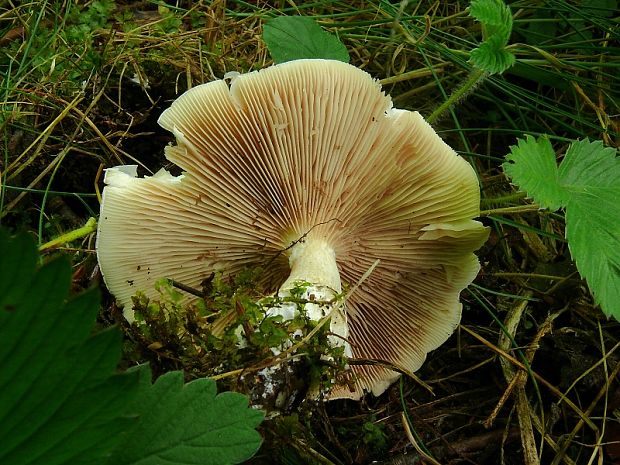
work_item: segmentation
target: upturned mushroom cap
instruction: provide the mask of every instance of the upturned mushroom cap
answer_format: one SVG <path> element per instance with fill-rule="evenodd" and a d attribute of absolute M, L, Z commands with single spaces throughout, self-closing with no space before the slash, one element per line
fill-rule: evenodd
<path fill-rule="evenodd" d="M 152 297 L 154 280 L 165 276 L 195 287 L 214 270 L 229 274 L 270 262 L 266 278 L 273 292 L 290 276 L 287 247 L 299 240 L 325 241 L 334 251 L 342 283 L 355 284 L 378 258 L 380 264 L 345 303 L 353 358 L 385 361 L 410 372 L 419 369 L 429 351 L 438 347 L 450 336 L 461 318 L 460 292 L 474 279 L 480 267 L 473 253 L 488 238 L 484 226 L 473 220 L 479 213 L 479 187 L 473 168 L 453 151 L 416 112 L 395 109 L 375 79 L 349 64 L 325 60 L 298 60 L 238 76 L 229 85 L 222 80 L 200 85 L 184 93 L 161 116 L 158 123 L 175 134 L 177 145 L 166 147 L 166 158 L 184 171 L 178 178 L 163 171 L 152 177 L 136 178 L 135 168 L 111 168 L 106 173 L 97 245 L 98 258 L 106 284 L 121 305 L 131 306 L 131 296 L 140 289 Z M 399 374 L 380 365 L 353 366 L 354 384 L 335 387 L 330 398 L 358 398 L 367 390 L 380 395 Z"/>

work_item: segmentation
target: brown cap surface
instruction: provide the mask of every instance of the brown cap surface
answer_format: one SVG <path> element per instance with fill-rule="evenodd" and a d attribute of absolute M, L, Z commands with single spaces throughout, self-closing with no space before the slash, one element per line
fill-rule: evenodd
<path fill-rule="evenodd" d="M 393 109 L 390 97 L 383 94 L 377 81 L 351 65 L 329 60 L 298 60 L 235 77 L 230 86 L 223 80 L 197 86 L 181 96 L 161 116 L 158 123 L 175 134 L 178 145 L 166 147 L 166 157 L 185 172 L 179 178 L 162 171 L 153 177 L 137 178 L 116 168 L 107 171 L 96 250 L 107 286 L 121 305 L 131 305 L 131 297 L 138 289 L 153 297 L 153 281 L 165 276 L 195 287 L 214 270 L 232 275 L 246 267 L 262 266 L 300 237 L 323 240 L 334 249 L 342 283 L 355 284 L 377 258 L 382 262 L 346 303 L 353 358 L 384 360 L 414 372 L 423 362 L 427 352 L 444 343 L 460 320 L 459 292 L 473 280 L 480 266 L 473 252 L 485 242 L 488 231 L 474 219 L 479 213 L 479 190 L 476 176 L 470 165 L 447 146 L 418 113 Z M 357 366 L 355 391 L 337 387 L 331 397 L 359 398 L 364 389 L 379 395 L 397 375 L 393 371 L 377 366 Z M 269 265 L 267 279 L 273 292 L 288 278 L 289 268 L 285 252 Z"/>

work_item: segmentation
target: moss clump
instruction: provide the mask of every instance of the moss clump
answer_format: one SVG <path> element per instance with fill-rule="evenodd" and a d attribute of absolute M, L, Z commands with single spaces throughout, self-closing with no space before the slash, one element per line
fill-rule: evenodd
<path fill-rule="evenodd" d="M 138 292 L 133 298 L 134 321 L 129 329 L 134 349 L 145 359 L 165 370 L 171 367 L 183 369 L 189 378 L 214 377 L 231 389 L 248 394 L 254 404 L 267 410 L 287 411 L 306 397 L 309 391 L 314 398 L 328 391 L 338 373 L 344 369 L 346 363 L 343 347 L 332 347 L 328 341 L 329 327 L 327 320 L 319 322 L 309 319 L 304 307 L 309 301 L 302 298 L 309 283 L 299 283 L 290 291 L 290 297 L 273 296 L 261 298 L 263 292 L 259 285 L 261 273 L 260 269 L 245 271 L 234 277 L 212 276 L 203 282 L 200 297 L 188 303 L 185 293 L 179 291 L 172 281 L 163 279 L 156 283 L 158 299 L 150 299 Z M 267 316 L 267 309 L 280 305 L 294 303 L 297 310 L 295 318 L 288 320 L 280 315 Z M 335 302 L 323 302 L 327 307 Z"/>

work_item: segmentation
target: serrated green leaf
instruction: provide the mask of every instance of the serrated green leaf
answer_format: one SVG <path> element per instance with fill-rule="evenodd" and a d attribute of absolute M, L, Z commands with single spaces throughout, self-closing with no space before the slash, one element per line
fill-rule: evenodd
<path fill-rule="evenodd" d="M 0 283 L 11 283 L 11 291 L 0 295 L 0 418 L 0 461 L 3 465 L 34 464 L 83 464 L 100 462 L 120 440 L 118 434 L 130 420 L 124 416 L 127 403 L 138 391 L 135 375 L 115 375 L 114 370 L 120 357 L 120 335 L 116 329 L 90 335 L 98 309 L 98 292 L 91 291 L 67 302 L 71 273 L 70 265 L 62 260 L 53 261 L 37 270 L 35 266 L 37 254 L 34 242 L 21 236 L 12 239 L 0 231 Z"/>
<path fill-rule="evenodd" d="M 512 29 L 512 16 L 510 8 L 501 0 L 474 0 L 470 3 L 469 12 L 470 16 L 481 22 L 484 30 L 484 34 L 483 39 L 486 40 L 494 36 L 498 37 L 504 46 L 509 39 Z"/>
<path fill-rule="evenodd" d="M 249 458 L 260 446 L 260 437 L 254 429 L 263 418 L 263 413 L 248 408 L 246 396 L 235 393 L 216 394 L 215 383 L 204 378 L 184 385 L 182 372 L 167 373 L 151 386 L 148 366 L 122 374 L 114 373 L 120 357 L 122 338 L 117 328 L 111 328 L 91 335 L 99 305 L 98 291 L 90 291 L 68 300 L 71 271 L 69 264 L 63 260 L 57 260 L 37 269 L 37 253 L 35 243 L 25 235 L 11 238 L 0 228 L 0 339 L 0 464 L 5 465 L 26 465 L 43 463 L 47 465 L 100 465 L 112 456 L 110 464 L 160 464 L 165 457 L 165 464 L 233 464 Z"/>
<path fill-rule="evenodd" d="M 263 38 L 275 63 L 281 63 L 298 59 L 331 59 L 345 62 L 349 62 L 349 55 L 345 46 L 334 36 L 324 31 L 311 17 L 293 16 L 281 16 L 270 20 L 264 25 Z"/>
<path fill-rule="evenodd" d="M 248 407 L 248 399 L 239 393 L 227 392 L 216 395 L 216 383 L 209 379 L 197 379 L 184 385 L 182 372 L 173 372 L 162 375 L 151 387 L 149 381 L 142 384 L 143 388 L 134 408 L 141 414 L 137 427 L 127 436 L 125 441 L 110 458 L 109 465 L 154 465 L 164 463 L 168 465 L 222 465 L 238 463 L 251 457 L 260 445 L 261 439 L 255 428 L 263 420 L 263 413 Z M 142 380 L 150 380 L 150 372 L 141 369 Z"/>
<path fill-rule="evenodd" d="M 492 74 L 503 72 L 515 63 L 515 55 L 505 48 L 511 36 L 513 22 L 510 8 L 500 0 L 472 0 L 468 13 L 482 24 L 483 40 L 478 47 L 472 50 L 469 61 L 478 68 Z"/>
<path fill-rule="evenodd" d="M 504 45 L 498 46 L 495 42 L 495 40 L 490 39 L 480 44 L 480 46 L 472 50 L 470 54 L 470 63 L 479 68 L 491 74 L 496 74 L 501 73 L 512 66 L 516 60 L 515 55 L 505 49 Z"/>
<path fill-rule="evenodd" d="M 579 272 L 586 280 L 596 301 L 607 316 L 613 316 L 620 321 L 620 209 L 618 205 L 620 189 L 616 189 L 603 196 L 595 193 L 580 194 L 571 199 L 566 209 L 566 235 L 571 253 L 577 265 Z"/>
<path fill-rule="evenodd" d="M 506 158 L 507 162 L 502 165 L 504 170 L 511 180 L 521 190 L 528 193 L 541 207 L 556 210 L 565 205 L 564 193 L 559 184 L 559 175 L 556 160 L 556 155 L 550 142 L 545 136 L 538 139 L 528 135 L 525 140 L 519 139 L 517 145 L 510 147 L 511 151 Z"/>
<path fill-rule="evenodd" d="M 525 141 L 519 141 L 517 148 L 513 147 L 504 169 L 520 189 L 525 190 L 538 204 L 554 209 L 566 207 L 566 235 L 571 253 L 581 275 L 586 279 L 596 301 L 607 315 L 611 315 L 620 320 L 620 182 L 620 160 L 613 148 L 604 147 L 601 141 L 591 142 L 584 140 L 574 142 L 569 148 L 558 169 L 551 145 L 545 137 L 536 141 L 530 137 Z"/>
<path fill-rule="evenodd" d="M 603 146 L 601 141 L 580 140 L 571 144 L 559 168 L 560 181 L 564 189 L 568 192 L 566 210 L 566 235 L 571 253 L 581 274 L 589 284 L 596 301 L 607 315 L 612 315 L 620 321 L 620 162 L 615 149 Z"/>

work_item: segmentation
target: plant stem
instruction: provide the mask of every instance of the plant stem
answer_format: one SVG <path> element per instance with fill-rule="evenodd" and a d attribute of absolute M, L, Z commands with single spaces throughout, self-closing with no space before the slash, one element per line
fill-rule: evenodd
<path fill-rule="evenodd" d="M 510 207 L 499 208 L 486 210 L 482 210 L 480 213 L 480 216 L 487 216 L 497 214 L 508 214 L 521 213 L 534 211 L 538 211 L 542 208 L 540 206 L 533 204 L 529 205 L 525 205 Z"/>
<path fill-rule="evenodd" d="M 451 107 L 473 89 L 486 77 L 487 73 L 481 69 L 475 68 L 469 75 L 466 81 L 451 94 L 448 99 L 444 101 L 441 105 L 432 112 L 430 116 L 425 119 L 432 124 L 445 111 Z"/>
<path fill-rule="evenodd" d="M 515 193 L 503 196 L 492 198 L 481 199 L 481 205 L 484 206 L 502 204 L 507 204 L 524 198 L 528 195 L 524 192 L 519 191 Z"/>
<path fill-rule="evenodd" d="M 428 76 L 432 74 L 431 70 L 427 69 L 416 69 L 416 70 L 405 72 L 401 74 L 396 75 L 380 80 L 380 84 L 383 86 L 399 82 Z M 434 70 L 436 72 L 443 69 L 446 63 L 440 63 L 437 65 L 435 65 Z"/>
<path fill-rule="evenodd" d="M 97 227 L 97 222 L 95 218 L 91 217 L 83 227 L 68 232 L 44 244 L 39 247 L 39 251 L 43 251 L 52 248 L 68 243 L 86 236 L 96 231 Z"/>

